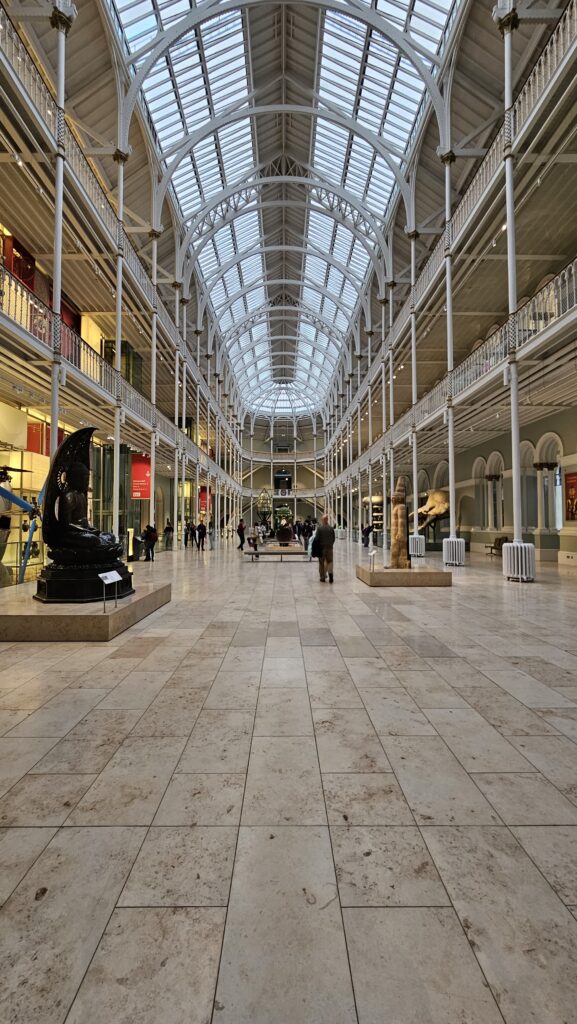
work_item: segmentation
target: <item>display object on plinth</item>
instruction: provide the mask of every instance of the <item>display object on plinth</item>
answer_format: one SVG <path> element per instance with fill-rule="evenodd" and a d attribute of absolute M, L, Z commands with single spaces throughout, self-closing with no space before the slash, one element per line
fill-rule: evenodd
<path fill-rule="evenodd" d="M 95 427 L 86 427 L 73 433 L 62 442 L 55 454 L 51 464 L 45 491 L 42 520 L 42 533 L 52 563 L 44 567 L 38 579 L 36 598 L 44 602 L 81 603 L 102 600 L 101 572 L 117 571 L 122 580 L 118 585 L 118 598 L 133 594 L 132 575 L 121 560 L 122 546 L 113 534 L 98 531 L 88 521 L 88 491 L 90 472 L 91 440 Z"/>
<path fill-rule="evenodd" d="M 411 569 L 408 539 L 409 535 L 406 499 L 406 488 L 403 476 L 397 479 L 395 490 L 392 496 L 391 529 L 391 544 L 390 569 Z"/>

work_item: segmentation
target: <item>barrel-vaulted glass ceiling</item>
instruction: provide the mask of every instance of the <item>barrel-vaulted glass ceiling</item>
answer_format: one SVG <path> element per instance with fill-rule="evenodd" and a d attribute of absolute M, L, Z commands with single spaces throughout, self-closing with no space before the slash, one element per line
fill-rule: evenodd
<path fill-rule="evenodd" d="M 356 119 L 388 147 L 400 167 L 423 101 L 423 83 L 410 62 L 380 35 L 338 11 L 326 10 L 322 16 L 315 75 L 318 95 L 318 115 L 311 119 L 310 151 L 312 167 L 325 186 L 341 189 L 340 223 L 329 215 L 321 192 L 312 188 L 302 193 L 306 209 L 306 238 L 287 238 L 285 244 L 304 248 L 295 285 L 293 261 L 286 286 L 278 280 L 278 263 L 262 249 L 279 241 L 265 235 L 258 172 L 258 116 L 236 119 L 199 141 L 180 163 L 173 178 L 173 192 L 185 227 L 226 190 L 254 185 L 235 217 L 223 217 L 209 236 L 202 225 L 191 243 L 191 255 L 205 289 L 243 401 L 249 411 L 266 415 L 296 415 L 322 408 L 347 334 L 357 314 L 359 294 L 370 268 L 368 246 L 377 246 L 373 224 L 383 222 L 394 187 L 394 174 L 369 142 L 323 115 L 323 106 Z M 169 162 L 181 140 L 225 112 L 255 104 L 251 79 L 251 39 L 247 37 L 248 20 L 239 9 L 216 15 L 176 42 L 148 75 L 143 90 L 164 162 Z M 458 0 L 378 0 L 369 4 L 433 54 L 438 51 Z M 115 0 L 129 52 L 136 52 L 198 5 L 191 0 Z M 342 189 L 368 214 L 363 243 L 347 226 Z M 278 332 L 278 318 L 271 315 L 282 294 L 289 294 L 297 312 Z M 271 62 L 271 82 L 282 72 Z M 291 6 L 292 16 L 299 16 L 297 2 Z M 295 337 L 286 341 L 287 323 Z M 278 207 L 279 226 L 287 221 Z"/>

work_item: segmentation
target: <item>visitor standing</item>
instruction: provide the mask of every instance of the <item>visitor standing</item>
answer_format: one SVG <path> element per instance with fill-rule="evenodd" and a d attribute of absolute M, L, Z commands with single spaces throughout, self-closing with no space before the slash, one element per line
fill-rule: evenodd
<path fill-rule="evenodd" d="M 189 534 L 190 524 L 188 519 L 186 519 L 183 530 L 184 545 L 185 549 L 187 548 L 189 539 Z"/>
<path fill-rule="evenodd" d="M 189 525 L 189 532 L 191 544 L 191 549 L 195 544 L 198 548 L 197 531 L 197 527 L 192 520 Z"/>
<path fill-rule="evenodd" d="M 197 527 L 196 533 L 197 539 L 197 546 L 204 552 L 204 545 L 207 531 L 206 526 L 203 522 L 200 522 Z"/>
<path fill-rule="evenodd" d="M 172 550 L 173 544 L 174 529 L 170 519 L 167 519 L 166 525 L 163 532 L 165 545 L 165 550 Z"/>
<path fill-rule="evenodd" d="M 212 520 L 210 520 L 208 528 L 208 532 L 209 550 L 214 550 L 214 525 Z"/>
<path fill-rule="evenodd" d="M 317 555 L 319 563 L 319 577 L 321 582 L 325 582 L 328 573 L 329 583 L 333 583 L 334 578 L 333 573 L 333 550 L 336 536 L 334 528 L 329 525 L 329 518 L 327 514 L 324 514 L 315 535 L 315 546 L 318 553 Z"/>
<path fill-rule="evenodd" d="M 148 524 L 145 529 L 142 536 L 144 542 L 145 552 L 145 561 L 154 561 L 154 548 L 158 538 L 158 534 L 155 526 Z"/>
<path fill-rule="evenodd" d="M 245 537 L 245 525 L 244 520 L 245 519 L 241 518 L 237 527 L 237 534 L 239 538 L 239 544 L 237 550 L 244 551 Z"/>

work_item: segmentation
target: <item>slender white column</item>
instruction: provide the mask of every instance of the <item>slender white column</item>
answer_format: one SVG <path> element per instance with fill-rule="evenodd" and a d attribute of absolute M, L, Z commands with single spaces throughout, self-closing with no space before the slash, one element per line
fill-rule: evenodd
<path fill-rule="evenodd" d="M 156 414 L 157 380 L 157 294 L 156 290 L 157 282 L 157 254 L 159 231 L 150 231 L 150 237 L 152 241 L 151 254 L 151 269 L 153 292 L 153 304 L 151 322 L 151 358 L 150 367 L 151 379 L 150 400 L 153 407 L 153 428 L 151 432 L 150 459 L 150 488 L 149 521 L 154 526 L 156 519 L 155 494 L 156 490 L 155 480 L 156 476 Z"/>
<path fill-rule="evenodd" d="M 487 495 L 488 517 L 488 529 L 491 531 L 495 529 L 494 514 L 494 478 L 490 475 L 487 479 Z"/>
<path fill-rule="evenodd" d="M 297 435 L 295 431 L 293 438 L 294 452 L 294 461 L 293 484 L 293 489 L 294 493 L 293 496 L 294 502 L 293 521 L 296 521 L 297 515 L 297 500 L 296 496 L 297 480 Z"/>
<path fill-rule="evenodd" d="M 361 425 L 361 408 L 360 403 L 357 406 L 357 437 L 358 453 L 358 457 L 360 457 L 362 450 Z"/>
<path fill-rule="evenodd" d="M 411 305 L 410 309 L 411 329 L 411 377 L 412 399 L 413 419 L 411 440 L 412 444 L 413 523 L 413 533 L 414 537 L 419 537 L 418 515 L 417 511 L 419 503 L 418 496 L 418 441 L 415 420 L 415 409 L 418 399 L 417 360 L 417 317 L 414 292 L 416 281 L 416 243 L 419 236 L 417 231 L 412 231 L 409 236 L 411 245 Z"/>
<path fill-rule="evenodd" d="M 314 518 L 317 518 L 317 436 L 316 425 L 315 427 L 313 437 L 314 468 L 313 481 L 313 508 Z"/>
<path fill-rule="evenodd" d="M 359 470 L 358 477 L 358 515 L 357 519 L 358 531 L 358 536 L 357 543 L 362 546 L 362 475 Z"/>
<path fill-rule="evenodd" d="M 543 464 L 540 463 L 535 465 L 537 477 L 537 530 L 542 531 L 545 527 L 545 502 L 544 487 Z"/>
<path fill-rule="evenodd" d="M 199 515 L 199 497 L 200 475 L 200 467 L 197 461 L 195 469 L 195 506 L 194 519 L 195 525 L 198 525 Z"/>
<path fill-rule="evenodd" d="M 197 381 L 196 390 L 196 405 L 195 416 L 196 420 L 195 427 L 195 443 L 200 450 L 200 383 L 201 382 Z M 196 518 L 195 523 L 196 525 Z"/>
<path fill-rule="evenodd" d="M 507 243 L 508 298 L 509 313 L 513 317 L 517 311 L 516 231 L 514 188 L 514 159 L 512 146 L 513 132 L 513 63 L 512 34 L 513 22 L 511 17 L 502 25 L 504 44 L 505 82 L 505 152 L 504 156 L 505 172 Z M 509 337 L 510 352 L 509 359 L 512 463 L 513 515 L 514 542 L 522 542 L 522 516 L 519 413 L 518 378 L 518 368 L 516 360 L 516 323 Z"/>
<path fill-rule="evenodd" d="M 65 66 L 66 36 L 71 26 L 73 18 L 62 15 L 58 8 L 53 8 L 51 23 L 57 30 L 57 53 L 56 102 L 57 108 L 55 182 L 54 245 L 52 299 L 52 357 L 51 380 L 50 445 L 50 456 L 54 455 L 58 446 L 58 427 L 60 396 L 61 337 L 62 322 L 61 317 L 62 246 L 63 230 L 64 176 L 65 160 L 64 114 L 65 94 Z"/>
<path fill-rule="evenodd" d="M 254 482 L 253 477 L 254 473 L 253 456 L 254 431 L 251 430 L 250 439 L 250 479 L 251 501 L 250 507 L 251 509 L 250 515 L 251 529 L 254 524 Z"/>
<path fill-rule="evenodd" d="M 116 382 L 117 390 L 114 423 L 114 428 L 112 518 L 112 531 L 118 538 L 119 534 L 120 498 L 120 459 L 121 399 L 120 384 L 122 349 L 122 307 L 123 285 L 124 239 L 123 226 L 124 186 L 124 168 L 127 157 L 124 153 L 117 151 L 115 157 L 118 168 L 117 209 L 117 246 L 116 269 L 116 298 L 115 359 Z"/>
<path fill-rule="evenodd" d="M 552 530 L 556 528 L 555 490 L 555 476 L 557 467 L 554 465 L 548 465 L 547 468 L 548 490 L 548 520 L 547 524 L 549 529 Z"/>
<path fill-rule="evenodd" d="M 388 565 L 388 520 L 387 497 L 387 473 L 386 456 L 383 452 L 382 459 L 382 471 L 383 493 L 383 565 Z"/>
<path fill-rule="evenodd" d="M 373 513 L 372 490 L 372 466 L 369 462 L 368 471 L 368 497 L 369 501 L 368 510 L 368 519 L 367 521 L 368 525 L 372 525 L 373 521 Z"/>
<path fill-rule="evenodd" d="M 450 539 L 456 539 L 456 492 L 455 469 L 454 428 L 454 411 L 452 403 L 452 374 L 454 366 L 454 339 L 452 271 L 452 230 L 451 219 L 452 213 L 451 190 L 451 165 L 454 161 L 454 154 L 450 152 L 442 157 L 444 165 L 445 177 L 445 266 L 446 288 L 446 331 L 447 353 L 447 367 L 449 378 L 449 393 L 447 403 L 448 463 L 449 467 Z"/>

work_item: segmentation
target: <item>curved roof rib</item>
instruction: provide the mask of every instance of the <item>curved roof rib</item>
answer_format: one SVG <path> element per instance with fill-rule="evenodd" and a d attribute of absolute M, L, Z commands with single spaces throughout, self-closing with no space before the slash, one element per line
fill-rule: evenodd
<path fill-rule="evenodd" d="M 341 366 L 350 367 L 351 345 L 361 310 L 370 326 L 370 279 L 375 272 L 380 294 L 391 269 L 385 226 L 393 194 L 401 194 L 412 227 L 412 201 L 404 157 L 427 93 L 434 111 L 443 148 L 446 143 L 447 121 L 443 97 L 436 79 L 439 49 L 451 14 L 459 0 L 307 0 L 277 0 L 264 6 L 261 0 L 210 0 L 192 9 L 181 0 L 115 0 L 127 41 L 131 79 L 119 123 L 119 149 L 126 149 L 130 122 L 138 94 L 142 94 L 156 132 L 163 165 L 152 212 L 153 226 L 160 229 L 160 212 L 168 189 L 181 213 L 182 228 L 175 272 L 187 296 L 192 274 L 197 282 L 198 323 L 209 310 L 209 352 L 216 343 L 216 369 L 228 376 L 241 405 L 253 417 L 313 415 L 322 410 Z M 291 23 L 301 18 L 308 37 L 316 13 L 318 30 L 305 54 L 285 31 L 290 9 Z M 282 24 L 283 52 L 270 46 L 276 35 L 249 31 L 258 7 L 259 27 Z"/>

